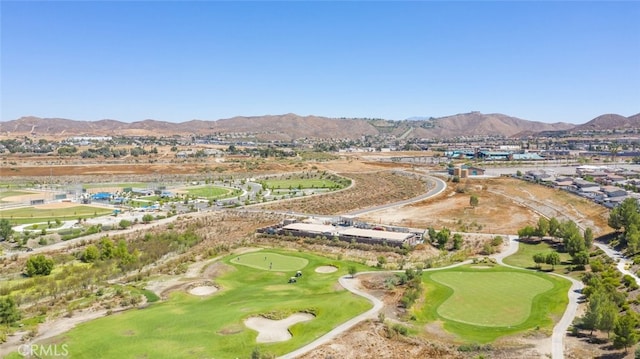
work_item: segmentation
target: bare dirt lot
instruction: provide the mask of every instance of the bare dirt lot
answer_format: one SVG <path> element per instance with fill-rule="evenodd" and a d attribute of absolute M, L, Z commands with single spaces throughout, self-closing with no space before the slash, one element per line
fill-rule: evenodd
<path fill-rule="evenodd" d="M 376 223 L 380 222 L 397 225 L 422 228 L 433 227 L 437 229 L 446 227 L 456 231 L 504 234 L 515 234 L 522 227 L 535 224 L 540 216 L 555 217 L 561 220 L 570 218 L 577 219 L 579 224 L 591 227 L 596 234 L 604 234 L 610 230 L 607 224 L 608 210 L 576 196 L 562 191 L 510 178 L 500 178 L 496 179 L 473 179 L 461 184 L 450 183 L 446 192 L 436 198 L 396 208 L 366 214 L 363 219 Z M 475 208 L 470 206 L 470 195 L 476 195 L 480 203 Z"/>

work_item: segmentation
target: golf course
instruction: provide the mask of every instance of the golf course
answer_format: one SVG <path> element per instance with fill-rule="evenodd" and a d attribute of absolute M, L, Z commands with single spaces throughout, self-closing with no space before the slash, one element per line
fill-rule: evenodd
<path fill-rule="evenodd" d="M 416 315 L 421 322 L 443 321 L 444 329 L 458 336 L 461 341 L 487 343 L 499 337 L 534 328 L 551 329 L 555 318 L 561 317 L 568 301 L 566 296 L 570 283 L 564 279 L 545 274 L 502 267 L 476 268 L 471 266 L 448 269 L 440 271 L 424 272 L 423 281 L 425 288 L 425 302 L 422 308 L 416 310 Z"/>
<path fill-rule="evenodd" d="M 371 305 L 368 301 L 336 286 L 339 276 L 346 274 L 348 266 L 356 265 L 360 271 L 367 268 L 357 263 L 337 261 L 310 254 L 270 249 L 225 257 L 216 265 L 224 267 L 224 274 L 214 279 L 219 291 L 209 296 L 196 296 L 180 290 L 171 293 L 168 300 L 152 304 L 142 310 L 133 310 L 108 316 L 82 324 L 61 336 L 51 339 L 52 343 L 67 342 L 71 357 L 147 357 L 152 358 L 201 357 L 227 358 L 232 357 L 248 357 L 257 346 L 261 353 L 284 354 L 312 341 L 341 323 L 369 309 Z M 247 327 L 244 323 L 247 318 L 258 317 L 279 320 L 297 313 L 313 314 L 313 318 L 289 327 L 292 338 L 282 342 L 258 344 L 257 340 L 258 332 Z M 329 274 L 315 272 L 316 267 L 330 264 L 340 269 Z M 303 273 L 295 284 L 288 284 L 287 280 L 299 270 Z M 271 270 L 263 264 L 268 261 L 274 263 Z"/>

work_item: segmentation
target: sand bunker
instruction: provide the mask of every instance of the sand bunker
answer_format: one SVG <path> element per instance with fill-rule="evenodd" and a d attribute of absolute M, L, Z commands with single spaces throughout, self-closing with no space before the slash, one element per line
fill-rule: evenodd
<path fill-rule="evenodd" d="M 320 273 L 332 273 L 337 271 L 337 267 L 333 266 L 320 266 L 315 269 L 315 272 Z"/>
<path fill-rule="evenodd" d="M 210 295 L 214 293 L 219 289 L 214 286 L 199 286 L 189 289 L 189 293 L 194 295 L 201 296 L 205 296 Z"/>
<path fill-rule="evenodd" d="M 296 313 L 282 320 L 273 320 L 262 317 L 252 317 L 245 320 L 244 323 L 247 327 L 258 332 L 258 335 L 256 341 L 259 343 L 279 342 L 289 340 L 292 336 L 288 329 L 291 326 L 300 322 L 308 321 L 314 318 L 313 314 L 303 313 Z"/>

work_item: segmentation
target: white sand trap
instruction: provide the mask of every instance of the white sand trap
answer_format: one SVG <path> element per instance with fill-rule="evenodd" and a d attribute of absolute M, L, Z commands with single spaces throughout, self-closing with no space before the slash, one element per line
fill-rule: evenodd
<path fill-rule="evenodd" d="M 197 286 L 189 290 L 189 293 L 193 295 L 201 296 L 205 296 L 210 295 L 218 291 L 218 288 L 214 286 L 206 286 L 202 285 L 204 286 Z"/>
<path fill-rule="evenodd" d="M 280 320 L 273 320 L 262 317 L 252 317 L 245 320 L 244 323 L 247 327 L 258 332 L 258 335 L 256 341 L 259 343 L 279 342 L 288 340 L 292 338 L 292 336 L 288 329 L 291 326 L 300 322 L 308 321 L 314 318 L 313 314 L 303 313 L 296 313 L 284 319 Z"/>
<path fill-rule="evenodd" d="M 337 267 L 333 266 L 320 266 L 315 269 L 315 272 L 320 273 L 332 273 L 337 271 Z"/>

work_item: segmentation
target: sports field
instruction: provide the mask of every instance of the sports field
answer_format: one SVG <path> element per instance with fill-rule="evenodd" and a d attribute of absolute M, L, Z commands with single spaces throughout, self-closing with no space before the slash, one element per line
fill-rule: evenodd
<path fill-rule="evenodd" d="M 236 255 L 227 257 L 222 260 L 223 265 L 230 267 L 223 276 L 214 279 L 220 291 L 208 297 L 200 297 L 181 291 L 173 293 L 167 301 L 155 303 L 142 310 L 132 310 L 85 323 L 58 337 L 50 339 L 51 343 L 68 343 L 69 357 L 138 358 L 249 358 L 254 348 L 259 347 L 262 354 L 281 355 L 312 341 L 341 323 L 369 309 L 371 305 L 368 301 L 335 285 L 339 276 L 346 274 L 349 266 L 354 265 L 361 271 L 368 268 L 357 263 L 337 261 L 310 254 L 277 250 L 263 250 L 254 254 L 256 262 L 265 257 L 300 258 L 299 265 L 307 261 L 306 266 L 302 269 L 303 275 L 296 284 L 288 284 L 287 280 L 293 274 L 264 270 L 236 263 Z M 273 319 L 281 319 L 298 312 L 310 312 L 316 316 L 311 320 L 293 325 L 289 329 L 293 337 L 288 341 L 266 344 L 257 344 L 256 340 L 258 333 L 244 326 L 244 319 L 256 316 L 267 316 Z M 327 274 L 316 273 L 314 269 L 323 265 L 333 265 L 339 268 L 338 272 Z M 249 258 L 247 253 L 242 255 L 241 261 Z"/>
<path fill-rule="evenodd" d="M 4 210 L 0 211 L 0 217 L 9 219 L 12 224 L 19 224 L 38 223 L 58 220 L 76 220 L 79 218 L 86 218 L 110 214 L 113 210 L 108 208 L 86 205 L 65 204 L 61 203 L 57 206 L 44 205 L 42 206 L 33 206 Z"/>
<path fill-rule="evenodd" d="M 33 192 L 16 190 L 9 190 L 5 191 L 0 191 L 0 201 L 5 198 L 17 196 L 21 196 L 37 194 L 37 192 Z"/>
<path fill-rule="evenodd" d="M 234 196 L 240 193 L 240 191 L 235 189 L 223 187 L 213 186 L 209 186 L 205 187 L 197 187 L 183 188 L 189 195 L 199 197 L 203 197 L 209 199 L 220 199 Z"/>
<path fill-rule="evenodd" d="M 567 293 L 571 283 L 561 278 L 540 273 L 519 270 L 502 267 L 484 268 L 461 267 L 442 271 L 426 272 L 423 277 L 426 290 L 424 307 L 415 310 L 420 321 L 428 322 L 441 320 L 446 330 L 459 336 L 461 340 L 472 342 L 490 342 L 499 337 L 537 327 L 550 329 L 556 320 L 562 315 L 567 304 Z"/>
<path fill-rule="evenodd" d="M 296 271 L 302 269 L 310 262 L 305 258 L 273 253 L 253 252 L 240 255 L 232 259 L 232 264 L 247 266 L 258 269 L 276 271 Z"/>

